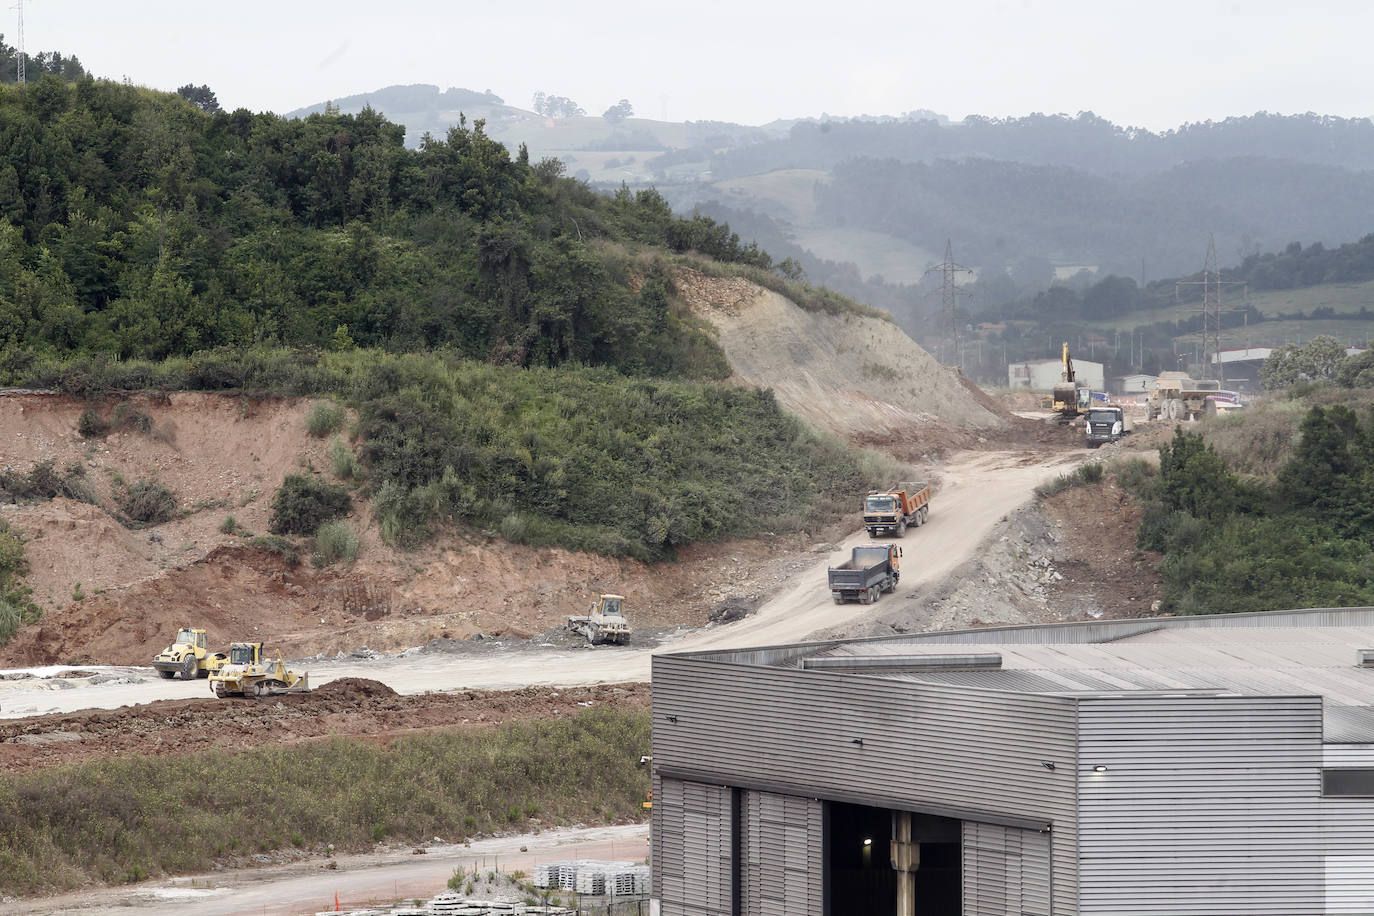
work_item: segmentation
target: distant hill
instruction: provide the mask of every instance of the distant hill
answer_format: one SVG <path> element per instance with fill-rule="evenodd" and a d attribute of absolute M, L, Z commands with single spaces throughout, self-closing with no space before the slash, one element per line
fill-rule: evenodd
<path fill-rule="evenodd" d="M 655 187 L 678 213 L 700 212 L 755 240 L 776 259 L 793 258 L 812 280 L 892 313 L 914 334 L 928 333 L 939 301 L 927 272 L 950 241 L 958 262 L 976 271 L 976 313 L 997 314 L 1076 274 L 1078 290 L 1112 274 L 1148 281 L 1197 272 L 1214 236 L 1221 267 L 1233 266 L 1262 251 L 1280 252 L 1293 243 L 1339 245 L 1374 232 L 1374 124 L 1369 119 L 1262 113 L 1154 132 L 1116 125 L 1091 113 L 998 119 L 972 116 L 956 123 L 928 110 L 895 117 L 779 121 L 758 128 L 717 122 L 672 123 L 634 117 L 617 124 L 596 116 L 550 119 L 505 104 L 493 94 L 413 85 L 335 101 L 343 113 L 368 103 L 407 125 L 407 143 L 413 145 L 425 128 L 441 135 L 460 112 L 487 119 L 487 133 L 513 150 L 526 143 L 532 159 L 558 158 L 567 173 L 601 190 Z"/>

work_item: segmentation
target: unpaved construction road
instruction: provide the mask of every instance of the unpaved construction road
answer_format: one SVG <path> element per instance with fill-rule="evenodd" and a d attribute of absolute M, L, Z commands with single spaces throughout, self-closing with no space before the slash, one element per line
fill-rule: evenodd
<path fill-rule="evenodd" d="M 581 860 L 642 862 L 648 857 L 648 824 L 548 831 L 535 835 L 477 840 L 467 846 L 447 845 L 426 847 L 424 855 L 416 855 L 410 847 L 390 853 L 336 856 L 327 869 L 318 857 L 296 864 L 182 877 L 125 888 L 107 888 L 40 899 L 0 903 L 0 916 L 31 916 L 60 913 L 64 916 L 86 916 L 131 910 L 171 916 L 288 916 L 334 909 L 335 893 L 342 908 L 354 909 L 434 897 L 457 869 L 532 873 L 536 864 Z"/>
<path fill-rule="evenodd" d="M 652 648 L 603 646 L 594 649 L 494 652 L 489 655 L 424 654 L 367 660 L 349 659 L 309 664 L 311 683 L 318 686 L 341 677 L 362 677 L 382 682 L 403 695 L 465 688 L 499 690 L 538 685 L 565 686 L 649 680 L 652 654 L 802 642 L 811 633 L 841 627 L 872 612 L 870 605 L 833 603 L 826 584 L 826 567 L 847 558 L 852 547 L 869 541 L 861 529 L 838 544 L 817 552 L 816 564 L 795 577 L 791 585 L 765 602 L 753 616 L 738 622 L 692 632 Z M 903 542 L 902 579 L 897 591 L 882 598 L 883 603 L 905 600 L 934 585 L 971 557 L 1003 516 L 1029 499 L 1035 486 L 1068 470 L 1082 458 L 1082 452 L 956 452 L 938 471 L 938 484 L 927 525 L 909 532 Z M 160 680 L 148 669 L 104 669 L 100 677 L 79 679 L 27 678 L 0 681 L 0 719 L 88 709 L 111 708 L 166 699 L 204 698 L 208 691 L 204 681 Z"/>

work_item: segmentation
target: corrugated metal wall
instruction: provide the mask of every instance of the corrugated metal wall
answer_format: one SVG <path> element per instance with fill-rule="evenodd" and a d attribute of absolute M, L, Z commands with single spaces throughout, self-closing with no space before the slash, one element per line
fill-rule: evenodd
<path fill-rule="evenodd" d="M 1049 833 L 966 821 L 963 825 L 962 867 L 963 873 L 963 916 L 1046 916 L 1050 914 L 1052 883 Z"/>
<path fill-rule="evenodd" d="M 733 792 L 727 787 L 663 778 L 654 797 L 654 883 L 664 916 L 732 916 L 734 910 L 733 839 L 734 833 Z"/>
<path fill-rule="evenodd" d="M 1080 700 L 1079 761 L 1079 892 L 1083 916 L 1260 916 L 1264 914 L 1320 914 L 1324 910 L 1322 840 L 1319 818 L 1322 712 L 1320 697 L 1282 698 L 1109 698 Z"/>
<path fill-rule="evenodd" d="M 756 791 L 742 791 L 739 806 L 740 916 L 823 916 L 824 840 L 822 803 L 816 800 Z"/>
<path fill-rule="evenodd" d="M 1374 912 L 1374 825 L 1374 797 L 1326 797 L 1321 800 L 1321 817 L 1323 832 L 1326 913 L 1344 916 L 1371 916 Z M 1374 745 L 1326 745 L 1323 749 L 1323 768 L 1374 768 Z"/>
<path fill-rule="evenodd" d="M 674 778 L 722 784 L 782 794 L 905 809 L 1020 827 L 1041 827 L 1052 822 L 1055 913 L 1064 916 L 1076 913 L 1075 760 L 1076 707 L 1070 698 L 971 692 L 820 671 L 786 670 L 724 664 L 685 657 L 657 656 L 653 660 L 654 755 L 656 768 Z M 666 857 L 657 864 L 665 871 L 671 866 Z"/>

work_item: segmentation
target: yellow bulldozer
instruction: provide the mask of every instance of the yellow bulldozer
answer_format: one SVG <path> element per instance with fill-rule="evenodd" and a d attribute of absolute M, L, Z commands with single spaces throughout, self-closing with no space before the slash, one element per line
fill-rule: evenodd
<path fill-rule="evenodd" d="M 227 662 L 226 653 L 213 653 L 208 651 L 206 629 L 183 627 L 178 632 L 171 644 L 153 659 L 152 664 L 162 678 L 170 679 L 180 674 L 183 680 L 206 677 L 216 671 Z"/>
<path fill-rule="evenodd" d="M 262 697 L 279 694 L 309 692 L 308 674 L 299 674 L 288 670 L 279 652 L 275 659 L 263 659 L 262 643 L 233 643 L 230 648 L 228 662 L 210 677 L 210 687 L 215 696 L 222 698 L 230 696 Z"/>

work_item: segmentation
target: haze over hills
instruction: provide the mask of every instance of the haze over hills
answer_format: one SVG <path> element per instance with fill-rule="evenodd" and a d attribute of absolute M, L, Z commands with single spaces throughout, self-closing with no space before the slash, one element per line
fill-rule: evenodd
<path fill-rule="evenodd" d="M 371 102 L 408 126 L 408 142 L 418 141 L 418 132 L 457 121 L 456 102 L 470 118 L 487 117 L 489 134 L 513 149 L 526 143 L 532 158 L 558 157 L 570 174 L 600 188 L 655 186 L 678 212 L 699 211 L 729 224 L 778 258 L 792 257 L 812 280 L 890 311 L 913 333 L 927 331 L 932 304 L 926 272 L 951 241 L 957 261 L 996 283 L 984 284 L 973 312 L 995 309 L 1081 271 L 1087 283 L 1114 273 L 1146 282 L 1199 270 L 1213 235 L 1222 267 L 1296 243 L 1337 245 L 1366 235 L 1374 194 L 1374 124 L 1367 119 L 1257 114 L 1154 132 L 1116 125 L 1089 113 L 1002 119 L 971 117 L 955 123 L 929 110 L 890 117 L 775 122 L 761 127 L 699 122 L 679 124 L 632 117 L 617 121 L 595 116 L 548 118 L 508 105 L 493 95 L 421 86 L 392 88 L 335 102 L 345 112 Z"/>

